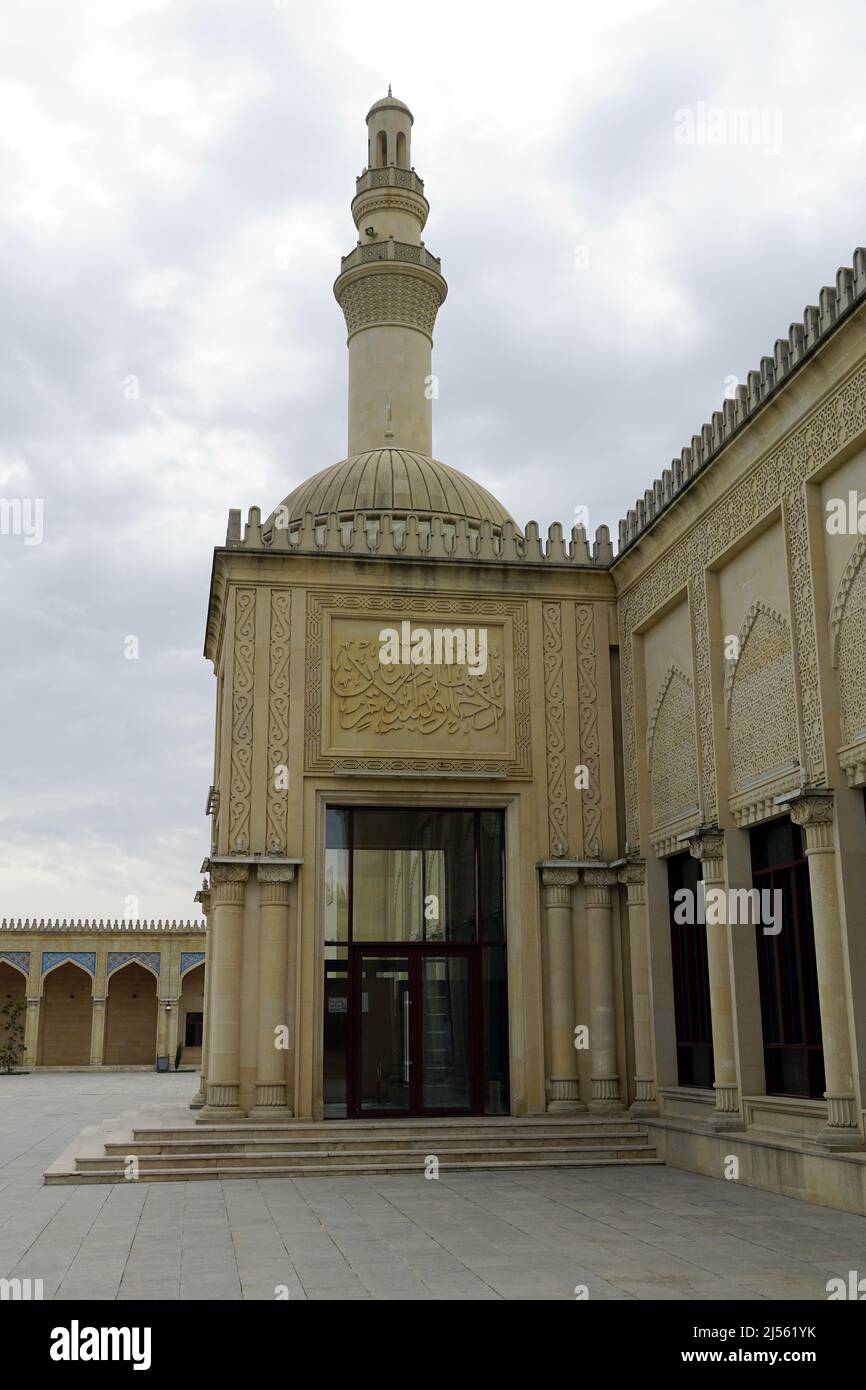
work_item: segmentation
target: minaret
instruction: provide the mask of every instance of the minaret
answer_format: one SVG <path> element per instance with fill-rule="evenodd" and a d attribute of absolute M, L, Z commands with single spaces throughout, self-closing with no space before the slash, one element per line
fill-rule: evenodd
<path fill-rule="evenodd" d="M 426 250 L 420 238 L 430 209 L 420 180 L 411 165 L 412 115 L 407 106 L 392 95 L 389 87 L 388 96 L 376 102 L 367 114 L 368 140 L 367 166 L 357 181 L 352 213 L 359 235 L 358 245 L 343 261 L 333 290 L 345 316 L 348 333 L 349 369 L 348 456 L 384 447 L 399 447 L 430 456 L 432 452 L 432 334 L 437 312 L 448 291 L 437 259 Z"/>

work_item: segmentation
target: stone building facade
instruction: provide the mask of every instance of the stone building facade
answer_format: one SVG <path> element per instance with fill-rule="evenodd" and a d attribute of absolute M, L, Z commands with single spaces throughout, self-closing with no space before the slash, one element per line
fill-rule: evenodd
<path fill-rule="evenodd" d="M 201 922 L 77 921 L 4 921 L 0 922 L 0 1007 L 15 999 L 25 1005 L 22 1066 L 28 1069 L 101 1069 L 154 1068 L 158 1058 L 165 1057 L 167 1069 L 200 1065 L 204 1007 L 205 925 Z M 0 1016 L 0 1043 L 8 1029 L 8 1017 Z"/>
<path fill-rule="evenodd" d="M 642 1116 L 670 1162 L 717 1173 L 734 1150 L 746 1181 L 854 1207 L 866 1198 L 863 1100 L 866 958 L 856 910 L 866 888 L 866 606 L 866 522 L 856 522 L 866 483 L 866 252 L 854 259 L 621 522 L 616 556 L 605 531 L 520 528 L 496 498 L 431 455 L 431 332 L 446 291 L 440 263 L 420 241 L 429 207 L 410 159 L 412 116 L 391 94 L 368 113 L 368 158 L 352 207 L 359 237 L 334 286 L 349 332 L 349 456 L 296 489 L 270 515 L 230 513 L 226 543 L 215 551 L 205 652 L 217 673 L 217 729 L 210 880 L 212 952 L 200 1119 L 619 1111 Z M 435 638 L 440 631 L 487 634 L 484 674 L 465 659 L 437 664 Z"/>
<path fill-rule="evenodd" d="M 359 237 L 334 284 L 349 336 L 348 456 L 297 487 L 272 511 L 230 512 L 226 540 L 214 553 L 205 648 L 217 680 L 211 847 L 202 894 L 209 943 L 198 1123 L 455 1116 L 638 1115 L 669 1162 L 721 1176 L 734 1156 L 743 1181 L 860 1211 L 866 1201 L 863 1082 L 866 1077 L 866 672 L 866 253 L 862 249 L 621 522 L 616 555 L 606 529 L 519 526 L 499 500 L 432 454 L 432 332 L 447 291 L 440 264 L 420 239 L 430 209 L 411 160 L 412 113 L 390 94 L 368 112 L 368 156 L 351 208 Z"/>

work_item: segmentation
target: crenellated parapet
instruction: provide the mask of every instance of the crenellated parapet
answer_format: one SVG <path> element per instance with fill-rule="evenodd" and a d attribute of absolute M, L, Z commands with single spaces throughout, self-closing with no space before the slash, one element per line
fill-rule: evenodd
<path fill-rule="evenodd" d="M 111 920 L 95 919 L 4 919 L 0 923 L 0 931 L 60 933 L 89 933 L 93 932 L 110 933 L 144 932 L 154 934 L 174 933 L 203 934 L 207 928 L 202 920 L 133 920 L 115 919 Z"/>
<path fill-rule="evenodd" d="M 329 513 L 324 520 L 308 511 L 302 521 L 280 526 L 273 516 L 263 525 L 260 508 L 252 506 L 242 532 L 240 510 L 230 510 L 225 544 L 227 549 L 304 554 L 326 554 L 352 557 L 492 563 L 607 568 L 614 558 L 608 527 L 598 526 L 591 546 L 583 526 L 575 525 L 566 540 L 561 523 L 552 523 L 544 539 L 535 520 L 528 522 L 522 533 L 509 518 L 497 525 L 485 518 L 475 525 L 465 517 L 421 516 L 414 513 Z"/>
<path fill-rule="evenodd" d="M 762 357 L 759 369 L 748 372 L 745 384 L 737 386 L 734 393 L 692 439 L 691 443 L 652 486 L 618 524 L 618 553 L 622 554 L 692 482 L 802 364 L 813 355 L 844 318 L 866 299 L 866 248 L 860 247 L 853 254 L 853 268 L 843 267 L 838 270 L 835 285 L 821 288 L 818 304 L 805 307 L 803 322 L 791 324 L 787 339 L 777 339 L 772 356 Z"/>

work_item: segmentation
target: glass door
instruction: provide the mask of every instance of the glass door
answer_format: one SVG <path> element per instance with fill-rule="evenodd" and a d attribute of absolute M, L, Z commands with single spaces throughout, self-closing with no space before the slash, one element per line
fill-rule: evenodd
<path fill-rule="evenodd" d="M 353 950 L 353 1008 L 355 1044 L 352 1050 L 352 1113 L 356 1116 L 382 1117 L 404 1115 L 477 1113 L 481 1110 L 479 1050 L 483 1043 L 476 1023 L 479 1016 L 477 953 L 465 950 L 416 948 L 399 954 L 386 947 Z"/>
<path fill-rule="evenodd" d="M 471 1111 L 472 1052 L 470 985 L 470 962 L 465 954 L 425 955 L 419 959 L 421 1018 L 421 1108 L 425 1111 Z"/>
<path fill-rule="evenodd" d="M 357 1045 L 354 1084 L 356 1113 L 367 1115 L 408 1114 L 412 1108 L 412 1073 L 414 1062 L 411 974 L 411 961 L 407 955 L 363 951 L 355 953 L 354 994 Z"/>

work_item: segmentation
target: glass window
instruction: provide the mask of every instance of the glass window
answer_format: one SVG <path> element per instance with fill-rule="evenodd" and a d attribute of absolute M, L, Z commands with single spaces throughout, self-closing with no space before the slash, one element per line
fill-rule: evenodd
<path fill-rule="evenodd" d="M 753 887 L 761 892 L 780 893 L 782 929 L 775 935 L 765 934 L 760 923 L 756 929 L 766 1085 L 767 1093 L 818 1098 L 825 1088 L 822 1038 L 809 878 L 802 832 L 787 816 L 750 830 Z"/>
<path fill-rule="evenodd" d="M 352 937 L 353 941 L 474 943 L 477 938 L 476 913 L 476 816 L 474 812 L 410 808 L 366 809 L 356 809 L 352 815 Z"/>

